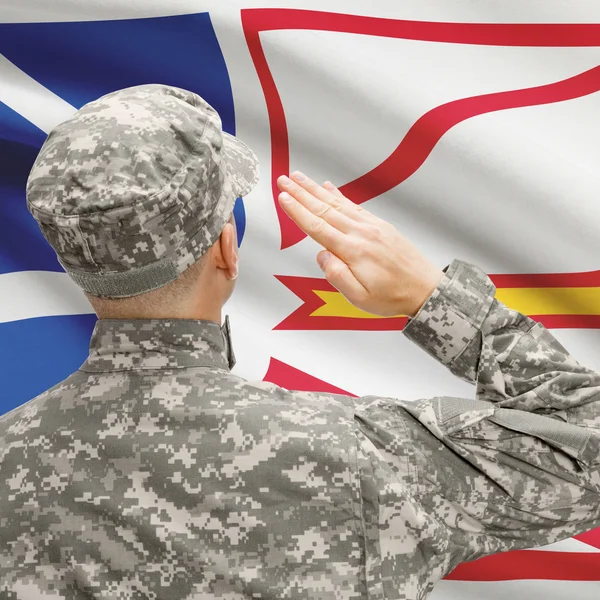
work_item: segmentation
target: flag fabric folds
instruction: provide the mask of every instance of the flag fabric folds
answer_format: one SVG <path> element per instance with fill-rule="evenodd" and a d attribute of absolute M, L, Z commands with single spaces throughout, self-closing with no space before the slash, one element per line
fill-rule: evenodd
<path fill-rule="evenodd" d="M 0 415 L 24 403 L 67 376 L 84 361 L 95 318 L 84 297 L 61 268 L 25 206 L 25 182 L 36 155 L 50 129 L 86 103 L 113 90 L 145 83 L 162 83 L 189 89 L 201 95 L 219 111 L 225 131 L 238 135 L 259 154 L 263 176 L 258 188 L 234 208 L 240 241 L 241 270 L 238 288 L 228 306 L 240 375 L 297 389 L 416 398 L 443 394 L 472 395 L 474 391 L 420 354 L 400 334 L 406 317 L 378 318 L 353 308 L 323 277 L 314 260 L 318 249 L 279 209 L 275 182 L 278 175 L 299 168 L 320 181 L 331 180 L 353 200 L 392 222 L 441 267 L 457 257 L 476 264 L 492 275 L 500 300 L 546 325 L 582 364 L 600 370 L 599 148 L 600 126 L 600 6 L 573 7 L 557 0 L 527 6 L 514 0 L 492 9 L 461 0 L 453 3 L 386 0 L 378 3 L 321 1 L 179 0 L 90 1 L 76 6 L 66 0 L 44 6 L 32 0 L 0 6 Z M 459 566 L 432 594 L 436 600 L 491 598 L 596 599 L 600 594 L 600 532 L 594 531 L 547 547 L 503 554 Z"/>

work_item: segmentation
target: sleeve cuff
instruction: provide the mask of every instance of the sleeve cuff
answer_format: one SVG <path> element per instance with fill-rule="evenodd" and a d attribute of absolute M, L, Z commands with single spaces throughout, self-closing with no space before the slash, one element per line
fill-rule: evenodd
<path fill-rule="evenodd" d="M 449 366 L 458 358 L 481 328 L 493 302 L 496 288 L 486 274 L 477 267 L 456 259 L 447 269 L 444 276 L 432 294 L 424 304 L 414 318 L 410 319 L 403 331 L 408 338 L 444 365 Z"/>

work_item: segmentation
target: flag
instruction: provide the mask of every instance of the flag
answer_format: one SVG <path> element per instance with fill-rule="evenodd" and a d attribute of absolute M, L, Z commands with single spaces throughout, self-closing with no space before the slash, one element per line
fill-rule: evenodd
<path fill-rule="evenodd" d="M 600 7 L 574 8 L 556 0 L 546 0 L 537 12 L 517 1 L 483 9 L 469 2 L 346 2 L 215 0 L 91 0 L 83 4 L 59 0 L 47 6 L 29 0 L 0 8 L 0 414 L 10 411 L 66 377 L 84 361 L 95 318 L 83 295 L 67 277 L 25 207 L 25 181 L 47 132 L 87 102 L 116 89 L 146 83 L 162 83 L 189 89 L 201 95 L 219 111 L 226 131 L 238 135 L 258 153 L 263 173 L 259 187 L 236 205 L 241 267 L 238 287 L 226 310 L 231 316 L 239 376 L 264 379 L 292 389 L 368 394 L 414 399 L 441 394 L 471 396 L 474 391 L 410 345 L 399 333 L 407 320 L 402 315 L 381 319 L 355 309 L 323 277 L 315 262 L 317 246 L 292 225 L 277 205 L 276 176 L 298 168 L 320 181 L 331 180 L 353 200 L 393 223 L 440 267 L 459 257 L 490 272 L 502 301 L 544 323 L 581 363 L 600 370 L 600 265 L 598 257 L 600 124 Z M 597 598 L 600 594 L 600 532 L 595 531 L 543 548 L 502 554 L 459 566 L 432 594 L 436 600 L 480 598 Z"/>

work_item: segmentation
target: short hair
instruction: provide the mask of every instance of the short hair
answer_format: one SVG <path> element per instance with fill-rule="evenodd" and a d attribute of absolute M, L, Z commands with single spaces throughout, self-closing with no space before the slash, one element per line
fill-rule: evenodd
<path fill-rule="evenodd" d="M 183 272 L 177 279 L 155 290 L 131 297 L 121 298 L 102 298 L 86 293 L 87 297 L 98 316 L 104 319 L 149 318 L 156 314 L 164 315 L 175 309 L 179 303 L 191 293 L 204 267 L 206 255 L 204 255 Z"/>

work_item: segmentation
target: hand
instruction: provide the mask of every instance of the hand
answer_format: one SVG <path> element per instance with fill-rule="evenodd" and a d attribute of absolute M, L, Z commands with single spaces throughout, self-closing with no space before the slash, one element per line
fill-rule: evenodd
<path fill-rule="evenodd" d="M 408 315 L 414 316 L 436 287 L 443 276 L 443 272 L 431 263 L 403 236 L 389 223 L 373 215 L 345 197 L 329 182 L 321 186 L 297 171 L 291 175 L 292 180 L 282 175 L 278 180 L 278 185 L 282 192 L 279 197 L 280 204 L 285 212 L 303 231 L 326 249 L 318 254 L 317 261 L 329 282 L 337 289 L 355 306 L 369 313 L 384 316 Z"/>

